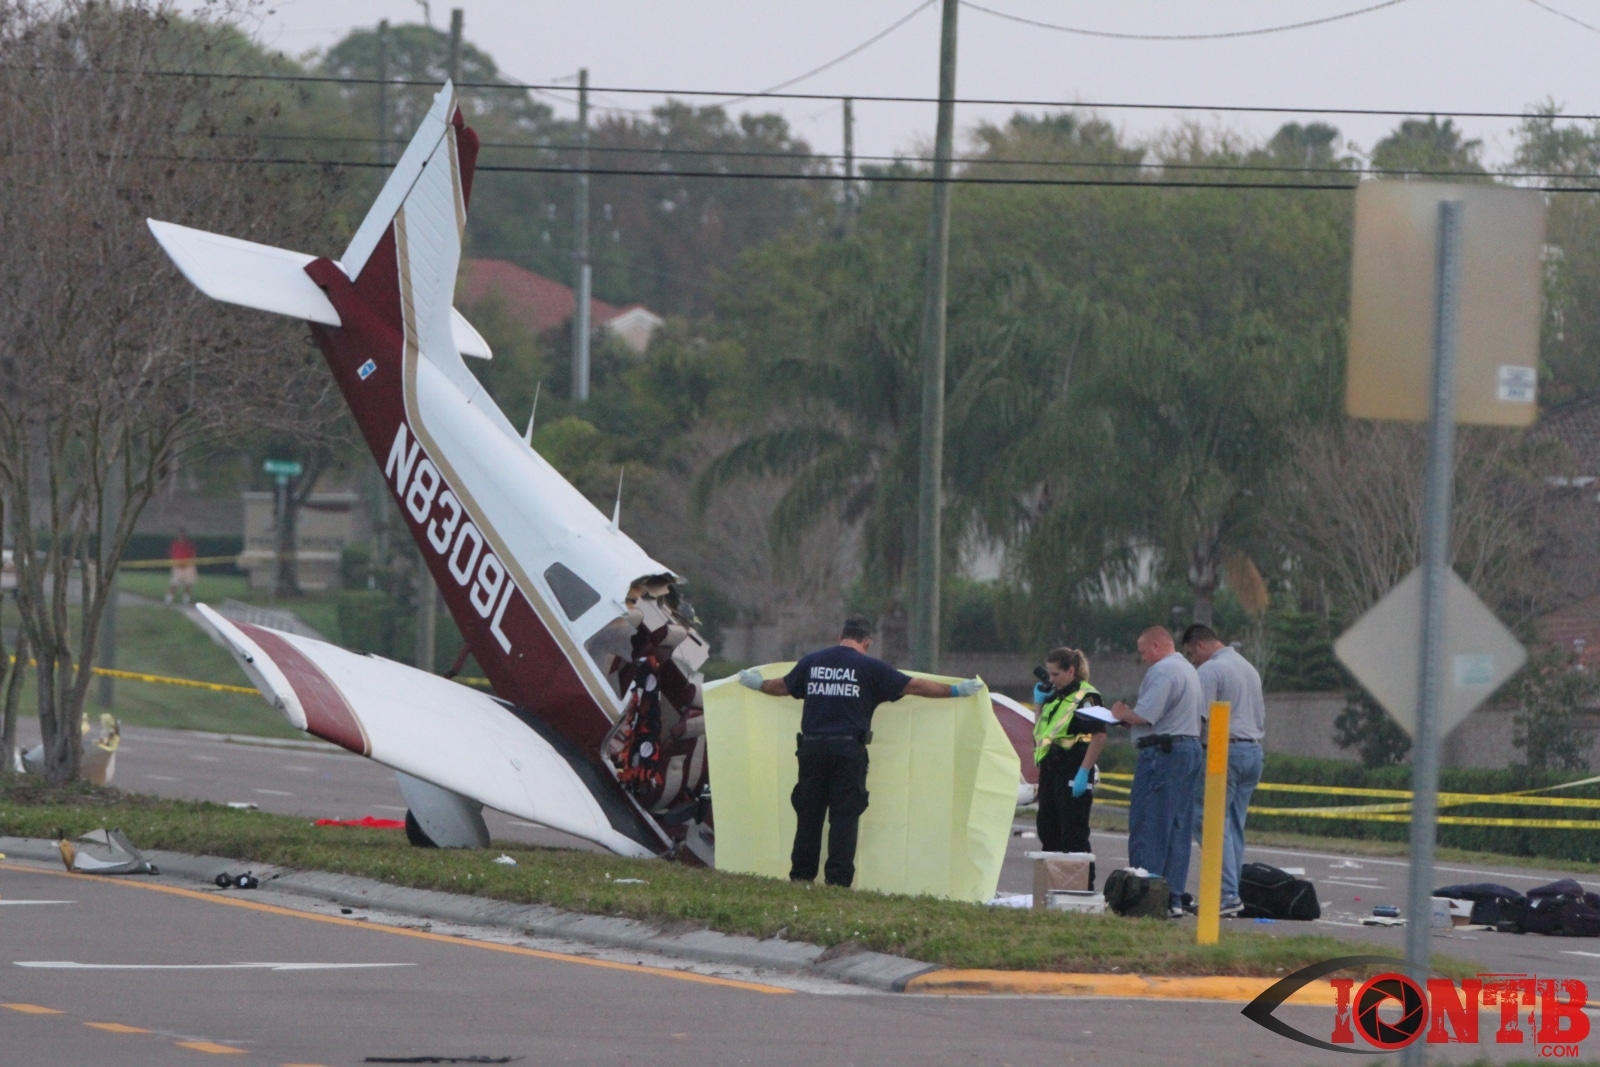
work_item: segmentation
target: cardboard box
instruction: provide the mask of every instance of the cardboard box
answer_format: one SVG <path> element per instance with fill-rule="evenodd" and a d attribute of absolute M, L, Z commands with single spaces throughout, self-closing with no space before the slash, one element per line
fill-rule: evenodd
<path fill-rule="evenodd" d="M 1025 855 L 1034 861 L 1033 880 L 1034 907 L 1039 910 L 1048 907 L 1051 891 L 1071 890 L 1084 891 L 1090 890 L 1090 877 L 1095 858 L 1093 853 L 1029 852 Z"/>

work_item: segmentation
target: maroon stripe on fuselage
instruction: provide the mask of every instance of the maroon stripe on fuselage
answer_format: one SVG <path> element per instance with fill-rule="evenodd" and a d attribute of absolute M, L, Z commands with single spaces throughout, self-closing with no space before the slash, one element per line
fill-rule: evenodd
<path fill-rule="evenodd" d="M 308 732 L 363 756 L 371 756 L 370 743 L 356 715 L 337 687 L 317 665 L 276 632 L 246 623 L 235 623 L 237 627 L 266 653 L 291 685 L 305 715 Z"/>
<path fill-rule="evenodd" d="M 599 748 L 612 723 L 609 715 L 590 694 L 579 672 L 520 588 L 511 593 L 500 625 L 512 643 L 509 655 L 491 633 L 492 618 L 484 620 L 470 602 L 468 590 L 449 573 L 447 559 L 427 541 L 426 526 L 432 514 L 417 523 L 397 491 L 392 479 L 385 477 L 388 489 L 457 625 L 499 697 L 534 712 L 573 742 L 599 766 Z M 353 284 L 333 262 L 322 258 L 306 266 L 307 273 L 327 294 L 344 324 L 337 329 L 311 323 L 311 330 L 381 471 L 400 425 L 407 424 L 409 437 L 417 436 L 405 409 L 404 326 L 395 231 L 391 225 Z M 443 478 L 444 487 L 461 496 L 463 488 Z M 442 457 L 420 452 L 442 470 Z M 364 379 L 359 371 L 370 359 L 374 368 Z M 470 160 L 462 159 L 463 179 L 470 177 Z M 468 515 L 475 524 L 483 526 L 482 514 Z"/>
<path fill-rule="evenodd" d="M 1035 746 L 1033 736 L 1033 724 L 1010 708 L 998 702 L 991 701 L 991 706 L 995 716 L 1020 759 L 1022 779 L 1031 784 L 1037 784 L 1039 772 L 1034 759 Z"/>

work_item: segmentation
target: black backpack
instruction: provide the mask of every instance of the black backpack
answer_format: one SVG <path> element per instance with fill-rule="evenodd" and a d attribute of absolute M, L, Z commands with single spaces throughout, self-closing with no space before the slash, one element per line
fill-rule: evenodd
<path fill-rule="evenodd" d="M 1259 863 L 1245 863 L 1241 870 L 1239 889 L 1242 904 L 1241 917 L 1301 921 L 1310 921 L 1320 918 L 1320 907 L 1313 884 L 1270 865 Z"/>
<path fill-rule="evenodd" d="M 1600 894 L 1586 893 L 1574 879 L 1564 879 L 1529 891 L 1523 904 L 1512 908 L 1508 921 L 1520 932 L 1573 937 L 1600 937 Z"/>
<path fill-rule="evenodd" d="M 1514 921 L 1515 916 L 1525 907 L 1526 899 L 1520 892 L 1502 885 L 1491 883 L 1475 883 L 1446 886 L 1435 890 L 1433 896 L 1473 901 L 1469 922 L 1478 925 L 1497 926 L 1502 923 Z"/>
<path fill-rule="evenodd" d="M 1170 889 L 1163 876 L 1140 875 L 1130 868 L 1114 870 L 1106 879 L 1103 895 L 1108 908 L 1116 914 L 1131 917 L 1149 917 L 1166 919 L 1169 911 Z"/>

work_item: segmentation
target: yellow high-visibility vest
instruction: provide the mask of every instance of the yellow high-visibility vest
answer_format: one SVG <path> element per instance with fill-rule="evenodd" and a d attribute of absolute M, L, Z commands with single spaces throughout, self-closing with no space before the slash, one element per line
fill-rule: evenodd
<path fill-rule="evenodd" d="M 1036 764 L 1042 762 L 1052 745 L 1060 744 L 1067 749 L 1090 735 L 1068 735 L 1066 731 L 1076 709 L 1090 696 L 1100 696 L 1098 690 L 1086 681 L 1080 681 L 1075 688 L 1066 693 L 1055 696 L 1041 704 L 1037 712 L 1034 730 Z"/>

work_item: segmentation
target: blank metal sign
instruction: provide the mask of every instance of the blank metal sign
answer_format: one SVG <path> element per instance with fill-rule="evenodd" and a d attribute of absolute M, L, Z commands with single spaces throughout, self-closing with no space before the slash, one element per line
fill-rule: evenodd
<path fill-rule="evenodd" d="M 1428 420 L 1433 345 L 1440 201 L 1457 200 L 1463 203 L 1454 416 L 1458 423 L 1523 426 L 1534 422 L 1541 309 L 1545 200 L 1539 192 L 1483 184 L 1463 185 L 1405 181 L 1366 181 L 1357 187 L 1346 407 L 1352 417 L 1412 421 Z"/>

